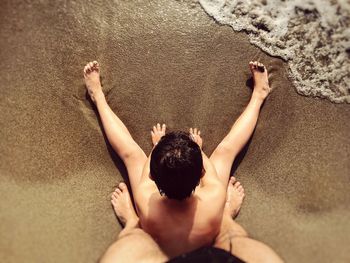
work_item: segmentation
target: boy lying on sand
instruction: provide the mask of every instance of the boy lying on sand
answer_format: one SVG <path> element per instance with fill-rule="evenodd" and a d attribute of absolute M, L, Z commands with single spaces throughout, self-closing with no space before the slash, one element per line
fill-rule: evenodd
<path fill-rule="evenodd" d="M 169 258 L 208 245 L 212 245 L 215 239 L 216 247 L 232 246 L 226 242 L 231 239 L 223 229 L 228 225 L 236 224 L 231 218 L 238 213 L 244 197 L 243 187 L 233 179 L 229 180 L 231 167 L 234 159 L 248 141 L 256 125 L 262 103 L 270 92 L 267 72 L 264 66 L 257 62 L 250 62 L 250 67 L 254 80 L 255 86 L 250 102 L 244 111 L 234 124 L 228 134 L 217 147 L 209 158 L 205 154 L 201 149 L 202 143 L 199 130 L 191 128 L 189 133 L 183 132 L 174 132 L 166 134 L 166 126 L 158 124 L 153 127 L 152 136 L 154 147 L 148 158 L 132 137 L 123 123 L 112 111 L 106 101 L 100 82 L 100 68 L 98 63 L 94 61 L 87 64 L 84 69 L 84 77 L 86 86 L 92 100 L 97 108 L 107 137 L 112 146 L 126 166 L 137 211 L 138 218 L 132 208 L 128 210 L 127 215 L 123 214 L 122 209 L 117 209 L 118 204 L 126 207 L 132 205 L 127 202 L 117 201 L 128 195 L 126 185 L 121 183 L 112 196 L 112 203 L 118 216 L 126 223 L 124 231 L 135 227 L 139 223 L 143 230 L 150 234 Z M 235 202 L 226 202 L 226 195 Z M 237 230 L 242 229 L 237 225 Z"/>

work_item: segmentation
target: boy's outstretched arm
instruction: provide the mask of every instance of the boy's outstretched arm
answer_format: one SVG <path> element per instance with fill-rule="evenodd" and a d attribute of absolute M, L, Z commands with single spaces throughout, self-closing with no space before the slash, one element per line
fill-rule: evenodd
<path fill-rule="evenodd" d="M 107 103 L 104 93 L 103 93 L 100 81 L 100 67 L 96 60 L 87 64 L 84 69 L 84 78 L 87 89 L 90 96 L 97 108 L 107 137 L 114 150 L 123 161 L 128 171 L 130 182 L 133 189 L 139 182 L 143 166 L 147 158 L 143 151 L 133 139 L 126 127 L 118 117 L 111 109 Z"/>
<path fill-rule="evenodd" d="M 250 62 L 249 64 L 254 80 L 254 89 L 249 103 L 243 112 L 233 125 L 230 131 L 214 151 L 210 158 L 217 170 L 219 176 L 223 181 L 227 185 L 233 161 L 237 155 L 248 141 L 254 131 L 260 111 L 261 106 L 271 90 L 268 83 L 268 74 L 266 69 L 263 64 L 256 62 Z"/>

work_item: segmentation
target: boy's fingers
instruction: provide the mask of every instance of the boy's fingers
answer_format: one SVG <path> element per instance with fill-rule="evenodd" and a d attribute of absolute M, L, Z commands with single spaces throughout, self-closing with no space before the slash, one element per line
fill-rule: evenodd
<path fill-rule="evenodd" d="M 199 137 L 201 133 L 199 129 L 198 132 Z"/>
<path fill-rule="evenodd" d="M 190 133 L 192 134 L 193 133 L 193 129 L 191 127 L 190 129 Z"/>
<path fill-rule="evenodd" d="M 162 126 L 162 132 L 165 132 L 166 128 L 166 125 L 164 123 Z"/>
<path fill-rule="evenodd" d="M 155 133 L 157 130 L 156 126 L 153 126 L 153 132 Z"/>
<path fill-rule="evenodd" d="M 194 134 L 197 134 L 197 128 L 194 128 Z"/>
<path fill-rule="evenodd" d="M 160 124 L 158 122 L 157 124 L 157 129 L 160 130 L 161 128 Z"/>

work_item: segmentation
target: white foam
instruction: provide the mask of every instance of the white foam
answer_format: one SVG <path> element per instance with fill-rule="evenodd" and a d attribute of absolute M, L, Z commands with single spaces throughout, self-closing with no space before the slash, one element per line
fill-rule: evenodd
<path fill-rule="evenodd" d="M 337 103 L 350 103 L 350 2 L 345 0 L 227 0 L 198 0 L 206 12 L 221 24 L 229 25 L 236 31 L 246 31 L 249 36 L 251 43 L 259 47 L 270 55 L 280 57 L 288 62 L 290 75 L 298 92 L 303 95 L 324 98 Z"/>

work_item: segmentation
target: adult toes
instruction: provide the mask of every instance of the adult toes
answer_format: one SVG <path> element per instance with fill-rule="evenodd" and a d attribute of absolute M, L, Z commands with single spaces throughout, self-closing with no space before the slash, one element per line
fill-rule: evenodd
<path fill-rule="evenodd" d="M 230 179 L 230 183 L 233 184 L 236 182 L 236 178 L 233 176 L 231 176 Z"/>
<path fill-rule="evenodd" d="M 113 206 L 117 206 L 117 199 L 113 198 L 112 197 L 111 202 Z"/>
<path fill-rule="evenodd" d="M 241 185 L 241 182 L 237 181 L 236 180 L 235 185 L 237 187 Z"/>
<path fill-rule="evenodd" d="M 127 187 L 125 183 L 123 182 L 122 181 L 119 185 L 119 187 L 122 191 L 127 190 Z"/>
<path fill-rule="evenodd" d="M 123 192 L 119 189 L 119 188 L 115 190 L 117 191 L 114 191 L 118 194 L 121 194 Z"/>
<path fill-rule="evenodd" d="M 233 186 L 237 189 L 238 189 L 240 185 L 241 185 L 239 181 L 236 181 Z"/>

